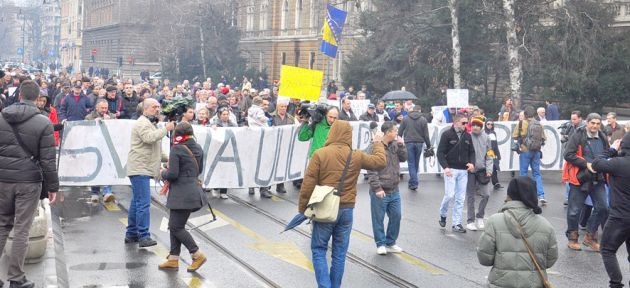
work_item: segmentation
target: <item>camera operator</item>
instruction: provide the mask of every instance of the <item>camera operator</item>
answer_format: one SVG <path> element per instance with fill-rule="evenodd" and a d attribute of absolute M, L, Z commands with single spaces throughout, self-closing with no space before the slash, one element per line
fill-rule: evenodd
<path fill-rule="evenodd" d="M 567 218 L 567 229 L 566 234 L 569 241 L 568 248 L 575 250 L 582 250 L 578 241 L 578 224 L 581 210 L 586 197 L 590 196 L 593 202 L 594 210 L 587 223 L 587 232 L 582 244 L 591 248 L 596 251 L 601 250 L 597 240 L 597 231 L 602 219 L 607 217 L 608 204 L 604 186 L 605 180 L 602 173 L 596 173 L 591 164 L 597 159 L 604 159 L 608 156 L 609 146 L 606 135 L 601 130 L 601 116 L 596 113 L 592 113 L 587 116 L 587 127 L 579 127 L 567 142 L 564 158 L 566 162 L 563 168 L 562 180 L 570 185 Z"/>
<path fill-rule="evenodd" d="M 323 147 L 326 142 L 331 127 L 335 120 L 337 120 L 339 116 L 339 109 L 334 106 L 328 106 L 324 104 L 317 105 L 312 114 L 311 113 L 312 107 L 306 104 L 302 104 L 299 112 L 298 113 L 298 120 L 301 124 L 300 130 L 298 136 L 298 141 L 308 141 L 313 138 L 308 155 L 309 159 L 316 150 Z M 301 180 L 293 183 L 296 187 L 301 188 Z"/>

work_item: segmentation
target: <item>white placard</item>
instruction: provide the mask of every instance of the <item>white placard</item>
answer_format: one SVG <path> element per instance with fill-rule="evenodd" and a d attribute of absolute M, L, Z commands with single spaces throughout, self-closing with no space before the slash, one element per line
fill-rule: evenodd
<path fill-rule="evenodd" d="M 469 106 L 469 93 L 468 89 L 447 89 L 447 107 L 460 108 L 464 108 Z"/>

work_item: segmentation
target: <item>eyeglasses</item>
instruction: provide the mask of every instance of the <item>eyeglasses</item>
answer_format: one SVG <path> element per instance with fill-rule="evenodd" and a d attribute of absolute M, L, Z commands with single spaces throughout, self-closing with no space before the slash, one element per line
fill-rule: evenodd
<path fill-rule="evenodd" d="M 461 122 L 462 125 L 467 125 L 468 124 L 467 120 L 466 122 Z"/>

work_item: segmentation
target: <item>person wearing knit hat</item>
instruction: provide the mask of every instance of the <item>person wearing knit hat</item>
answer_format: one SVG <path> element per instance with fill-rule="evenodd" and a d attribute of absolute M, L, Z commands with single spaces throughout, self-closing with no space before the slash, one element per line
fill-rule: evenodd
<path fill-rule="evenodd" d="M 472 144 L 474 148 L 475 157 L 474 170 L 469 172 L 467 176 L 468 178 L 466 188 L 467 216 L 467 222 L 466 229 L 471 231 L 482 230 L 485 228 L 484 222 L 485 208 L 489 199 L 491 186 L 490 182 L 492 175 L 493 155 L 491 142 L 487 134 L 483 132 L 484 123 L 483 119 L 478 116 L 472 118 L 471 132 Z M 475 199 L 478 194 L 482 198 L 480 199 L 477 213 L 475 215 Z"/>
<path fill-rule="evenodd" d="M 608 173 L 610 177 L 610 196 L 611 198 L 608 218 L 604 227 L 601 243 L 601 253 L 604 265 L 610 279 L 610 287 L 623 287 L 622 280 L 622 276 L 616 254 L 620 246 L 625 242 L 627 249 L 630 249 L 630 220 L 630 169 L 626 169 L 630 166 L 630 133 L 625 133 L 622 139 L 614 141 L 611 147 L 613 158 L 609 159 L 597 159 L 593 161 L 592 168 L 598 172 Z"/>
<path fill-rule="evenodd" d="M 489 218 L 486 224 L 486 228 L 478 241 L 477 256 L 481 265 L 493 266 L 487 278 L 491 287 L 521 287 L 522 283 L 527 283 L 527 287 L 544 287 L 542 277 L 547 278 L 546 270 L 552 267 L 558 258 L 558 249 L 554 229 L 547 219 L 540 215 L 542 211 L 538 204 L 536 184 L 531 178 L 524 176 L 519 176 L 512 179 L 508 186 L 508 196 L 500 211 Z M 526 245 L 528 245 L 542 271 L 539 272 L 533 262 Z"/>

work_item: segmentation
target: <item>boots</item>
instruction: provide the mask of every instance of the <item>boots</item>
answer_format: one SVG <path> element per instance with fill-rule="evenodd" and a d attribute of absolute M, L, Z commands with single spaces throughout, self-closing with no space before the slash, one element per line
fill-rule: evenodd
<path fill-rule="evenodd" d="M 191 255 L 193 260 L 193 261 L 189 267 L 187 267 L 187 271 L 190 272 L 194 272 L 198 269 L 205 263 L 207 259 L 205 255 L 199 251 L 197 251 Z"/>
<path fill-rule="evenodd" d="M 578 238 L 579 236 L 578 231 L 570 231 L 568 237 L 569 242 L 568 243 L 568 247 L 573 250 L 577 251 L 581 251 L 581 246 L 578 242 Z"/>
<path fill-rule="evenodd" d="M 166 259 L 168 260 L 164 262 L 158 265 L 159 269 L 170 270 L 178 270 L 179 264 L 179 256 L 175 255 L 168 255 Z"/>
<path fill-rule="evenodd" d="M 588 247 L 592 248 L 594 251 L 599 252 L 600 250 L 600 245 L 598 242 L 597 237 L 597 233 L 593 234 L 587 232 L 586 235 L 583 240 L 583 244 Z"/>

